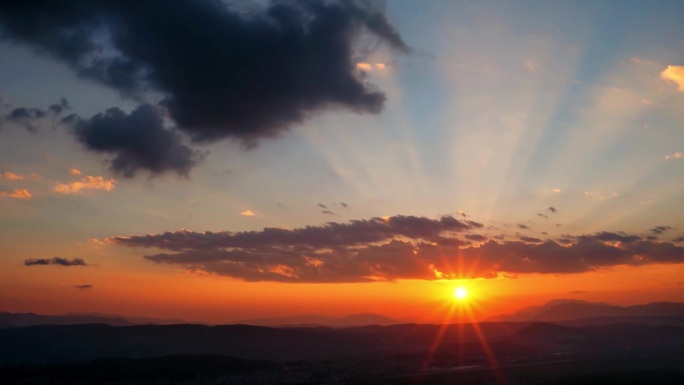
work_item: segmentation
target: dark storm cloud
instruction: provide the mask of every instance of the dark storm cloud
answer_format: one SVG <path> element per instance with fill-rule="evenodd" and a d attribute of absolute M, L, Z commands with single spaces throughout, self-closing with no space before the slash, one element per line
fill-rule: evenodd
<path fill-rule="evenodd" d="M 70 260 L 65 258 L 58 257 L 54 257 L 51 259 L 26 259 L 24 262 L 25 266 L 43 265 L 72 266 L 87 266 L 86 262 L 82 259 L 76 258 Z"/>
<path fill-rule="evenodd" d="M 390 281 L 400 279 L 422 279 L 459 278 L 457 271 L 468 271 L 471 277 L 489 278 L 507 274 L 541 273 L 546 274 L 579 273 L 619 265 L 636 266 L 657 263 L 684 263 L 684 248 L 670 243 L 648 241 L 632 235 L 621 233 L 600 232 L 592 235 L 565 236 L 563 244 L 549 240 L 521 237 L 519 241 L 495 241 L 469 232 L 482 226 L 471 226 L 452 217 L 443 217 L 438 220 L 408 216 L 396 216 L 340 223 L 331 222 L 322 226 L 311 226 L 293 230 L 268 228 L 255 232 L 222 233 L 180 231 L 154 235 L 109 238 L 110 243 L 126 246 L 163 249 L 170 252 L 144 256 L 148 260 L 162 264 L 178 265 L 190 270 L 206 272 L 251 281 L 312 282 L 349 282 Z M 456 234 L 469 238 L 487 240 L 475 246 L 455 238 Z"/>
<path fill-rule="evenodd" d="M 82 119 L 73 115 L 65 118 L 65 122 L 73 126 L 76 137 L 89 150 L 112 154 L 114 158 L 110 161 L 110 169 L 127 177 L 131 177 L 140 169 L 149 170 L 153 175 L 169 171 L 173 171 L 181 175 L 187 175 L 190 169 L 203 159 L 203 155 L 184 144 L 179 134 L 164 127 L 158 108 L 148 104 L 143 104 L 129 114 L 124 112 L 117 108 L 112 108 L 89 119 Z"/>
<path fill-rule="evenodd" d="M 74 285 L 74 288 L 82 290 L 92 289 L 94 286 L 90 284 L 82 284 L 80 285 Z"/>
<path fill-rule="evenodd" d="M 664 233 L 673 229 L 671 226 L 657 226 L 655 227 L 654 227 L 649 230 L 652 234 L 659 235 L 663 234 Z"/>
<path fill-rule="evenodd" d="M 359 113 L 379 113 L 384 106 L 385 94 L 367 83 L 366 74 L 356 68 L 355 44 L 362 33 L 399 51 L 408 52 L 408 47 L 380 9 L 368 1 L 278 1 L 248 14 L 238 12 L 217 0 L 82 1 L 17 0 L 0 2 L 0 34 L 6 40 L 25 44 L 66 64 L 82 78 L 98 82 L 136 100 L 148 100 L 151 92 L 161 96 L 160 102 L 176 125 L 198 142 L 209 142 L 225 138 L 239 139 L 249 148 L 265 137 L 273 137 L 304 121 L 314 113 L 330 108 L 342 108 Z M 109 152 L 115 155 L 112 167 L 128 176 L 143 168 L 155 173 L 168 169 L 183 173 L 197 163 L 192 150 L 181 144 L 175 136 L 159 129 L 155 123 L 143 134 L 133 134 L 141 128 L 114 109 L 85 121 L 77 136 L 91 150 Z M 99 119 L 115 119 L 126 134 L 114 134 L 111 130 L 98 128 Z M 161 139 L 172 148 L 166 151 L 150 144 L 147 135 Z M 145 148 L 154 154 L 145 158 Z"/>

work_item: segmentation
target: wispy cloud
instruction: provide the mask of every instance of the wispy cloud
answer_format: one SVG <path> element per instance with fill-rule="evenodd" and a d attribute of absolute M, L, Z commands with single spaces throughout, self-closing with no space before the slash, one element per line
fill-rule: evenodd
<path fill-rule="evenodd" d="M 20 199 L 28 199 L 32 198 L 32 194 L 26 189 L 15 189 L 11 191 L 0 191 L 0 196 L 4 197 Z"/>
<path fill-rule="evenodd" d="M 669 226 L 657 226 L 650 229 L 648 230 L 653 234 L 660 235 L 664 233 L 674 229 L 673 227 Z"/>
<path fill-rule="evenodd" d="M 248 217 L 252 217 L 255 216 L 255 213 L 248 209 L 246 209 L 242 211 L 241 210 L 240 215 Z"/>
<path fill-rule="evenodd" d="M 87 263 L 83 259 L 79 258 L 75 258 L 70 260 L 65 258 L 58 257 L 54 257 L 51 259 L 27 259 L 23 262 L 26 266 L 49 265 L 64 266 L 68 267 L 75 266 L 87 266 Z"/>
<path fill-rule="evenodd" d="M 72 168 L 73 169 L 69 169 L 71 170 L 69 171 L 71 175 L 76 176 L 80 176 L 82 174 L 80 170 Z"/>
<path fill-rule="evenodd" d="M 87 176 L 79 180 L 67 184 L 63 183 L 58 183 L 53 187 L 53 191 L 64 194 L 77 194 L 85 190 L 99 190 L 110 191 L 115 188 L 117 181 L 116 179 L 105 179 L 101 176 Z"/>
<path fill-rule="evenodd" d="M 666 161 L 667 160 L 674 159 L 684 158 L 684 152 L 675 152 L 675 153 L 665 156 Z"/>
<path fill-rule="evenodd" d="M 21 180 L 37 180 L 41 179 L 40 175 L 35 173 L 28 174 L 18 173 L 7 171 L 2 174 L 2 175 L 5 179 L 14 181 Z"/>
<path fill-rule="evenodd" d="M 81 284 L 77 285 L 74 285 L 74 288 L 81 290 L 86 290 L 94 288 L 95 287 L 91 284 Z"/>

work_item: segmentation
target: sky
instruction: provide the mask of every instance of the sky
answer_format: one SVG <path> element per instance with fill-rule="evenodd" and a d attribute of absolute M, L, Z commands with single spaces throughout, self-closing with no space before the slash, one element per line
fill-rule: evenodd
<path fill-rule="evenodd" d="M 684 299 L 684 42 L 681 38 L 684 6 L 680 1 L 376 1 L 246 2 L 155 0 L 137 3 L 30 0 L 0 4 L 0 311 L 49 313 L 94 312 L 220 323 L 302 314 L 343 315 L 367 311 L 414 322 L 441 322 L 458 286 L 466 288 L 474 316 L 482 319 L 562 297 L 623 305 Z"/>

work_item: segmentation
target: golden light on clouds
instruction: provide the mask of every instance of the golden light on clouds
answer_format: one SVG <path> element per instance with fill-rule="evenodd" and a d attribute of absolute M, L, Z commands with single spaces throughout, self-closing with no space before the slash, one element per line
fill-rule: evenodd
<path fill-rule="evenodd" d="M 660 75 L 661 78 L 669 83 L 677 85 L 679 91 L 684 92 L 684 66 L 677 66 L 669 65 Z"/>
<path fill-rule="evenodd" d="M 364 62 L 359 62 L 357 63 L 356 64 L 356 68 L 360 70 L 367 71 L 371 71 L 373 68 L 371 64 Z"/>
<path fill-rule="evenodd" d="M 86 176 L 86 177 L 74 182 L 66 184 L 62 183 L 58 183 L 53 187 L 53 191 L 56 192 L 66 194 L 75 194 L 85 190 L 99 190 L 110 191 L 114 189 L 117 182 L 115 179 L 110 179 L 106 180 L 101 176 Z"/>
<path fill-rule="evenodd" d="M 664 158 L 667 160 L 673 159 L 684 158 L 684 153 L 682 152 L 675 152 L 675 153 L 668 155 Z"/>
<path fill-rule="evenodd" d="M 36 180 L 40 179 L 40 175 L 33 173 L 29 175 L 25 175 L 21 173 L 16 173 L 7 171 L 2 174 L 3 177 L 8 180 Z"/>
<path fill-rule="evenodd" d="M 28 199 L 32 198 L 32 194 L 26 189 L 16 189 L 12 191 L 0 191 L 0 196 L 4 197 L 22 199 Z"/>
<path fill-rule="evenodd" d="M 373 64 L 365 62 L 357 62 L 355 67 L 359 70 L 365 71 L 382 70 L 386 69 L 386 65 L 383 63 L 377 63 Z"/>
<path fill-rule="evenodd" d="M 70 174 L 76 176 L 80 176 L 82 174 L 80 170 L 72 168 L 71 170 L 70 168 Z"/>
<path fill-rule="evenodd" d="M 240 215 L 244 216 L 251 217 L 255 216 L 255 213 L 250 210 L 246 209 L 241 212 Z"/>

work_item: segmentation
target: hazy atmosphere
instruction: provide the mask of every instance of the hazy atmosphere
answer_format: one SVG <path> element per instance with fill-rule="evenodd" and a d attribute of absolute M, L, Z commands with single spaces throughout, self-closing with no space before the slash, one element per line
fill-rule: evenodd
<path fill-rule="evenodd" d="M 0 310 L 9 312 L 118 314 L 223 324 L 252 319 L 312 314 L 333 317 L 372 312 L 404 322 L 482 320 L 560 298 L 625 305 L 684 300 L 684 3 L 677 1 L 309 1 L 139 1 L 64 1 L 11 1 L 0 4 Z M 461 288 L 472 312 L 453 312 L 454 289 Z"/>

